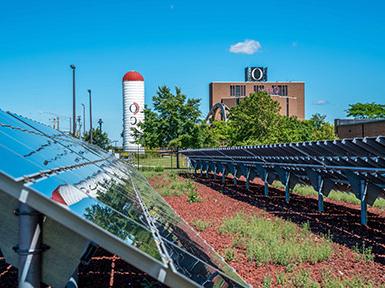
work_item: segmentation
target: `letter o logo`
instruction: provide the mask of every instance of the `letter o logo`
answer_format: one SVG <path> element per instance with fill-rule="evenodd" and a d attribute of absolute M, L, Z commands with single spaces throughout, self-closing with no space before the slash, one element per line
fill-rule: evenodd
<path fill-rule="evenodd" d="M 140 107 L 138 103 L 134 102 L 129 106 L 130 113 L 131 111 L 135 116 L 139 111 Z"/>

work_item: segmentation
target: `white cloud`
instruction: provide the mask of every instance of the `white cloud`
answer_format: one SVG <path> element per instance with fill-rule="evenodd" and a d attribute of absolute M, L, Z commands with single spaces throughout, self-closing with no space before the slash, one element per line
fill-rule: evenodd
<path fill-rule="evenodd" d="M 262 47 L 259 41 L 246 39 L 245 41 L 236 43 L 236 44 L 231 45 L 229 51 L 233 53 L 247 54 L 250 55 L 255 53 L 262 48 Z"/>
<path fill-rule="evenodd" d="M 327 100 L 323 99 L 318 99 L 320 100 L 317 100 L 313 102 L 315 106 L 316 105 L 325 105 L 329 103 Z"/>

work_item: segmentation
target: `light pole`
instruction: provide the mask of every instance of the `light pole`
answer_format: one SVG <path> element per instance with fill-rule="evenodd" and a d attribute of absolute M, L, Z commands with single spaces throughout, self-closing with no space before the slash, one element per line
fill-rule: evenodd
<path fill-rule="evenodd" d="M 102 124 L 104 123 L 102 119 L 100 118 L 98 121 L 100 132 L 102 132 Z"/>
<path fill-rule="evenodd" d="M 72 124 L 72 133 L 75 138 L 76 136 L 76 103 L 75 80 L 75 76 L 76 66 L 73 64 L 71 64 L 70 67 L 72 69 L 73 83 L 73 107 Z"/>
<path fill-rule="evenodd" d="M 85 123 L 85 104 L 81 103 L 83 104 L 81 104 L 83 108 L 83 137 L 85 134 L 85 128 L 86 130 Z"/>
<path fill-rule="evenodd" d="M 81 115 L 77 116 L 77 121 L 79 129 L 79 131 L 80 132 L 76 133 L 79 138 L 80 138 L 81 132 L 81 116 L 79 116 Z"/>
<path fill-rule="evenodd" d="M 93 141 L 92 126 L 92 100 L 91 89 L 88 89 L 89 99 L 89 105 L 90 121 L 90 127 L 89 136 L 90 142 L 92 145 Z"/>

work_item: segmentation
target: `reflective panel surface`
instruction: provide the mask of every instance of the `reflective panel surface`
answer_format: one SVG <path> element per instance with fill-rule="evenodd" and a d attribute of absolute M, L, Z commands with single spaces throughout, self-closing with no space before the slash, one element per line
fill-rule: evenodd
<path fill-rule="evenodd" d="M 186 224 L 148 183 L 146 179 L 130 164 L 117 159 L 109 153 L 40 123 L 18 115 L 6 113 L 0 110 L 0 173 L 4 173 L 16 180 L 24 177 L 25 187 L 47 198 L 59 209 L 64 209 L 112 234 L 129 246 L 135 247 L 146 254 L 170 267 L 176 275 L 180 274 L 192 280 L 198 285 L 206 287 L 246 287 L 247 285 L 235 272 L 190 226 Z"/>

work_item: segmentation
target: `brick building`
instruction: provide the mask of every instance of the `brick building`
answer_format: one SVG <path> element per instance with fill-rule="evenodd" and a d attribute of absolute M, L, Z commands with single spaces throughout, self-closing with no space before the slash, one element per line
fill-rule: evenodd
<path fill-rule="evenodd" d="M 246 97 L 255 92 L 261 91 L 265 91 L 269 93 L 273 99 L 277 101 L 280 105 L 280 114 L 288 116 L 296 116 L 300 119 L 304 119 L 305 114 L 304 103 L 305 91 L 304 82 L 270 82 L 267 81 L 267 68 L 257 67 L 248 67 L 246 70 L 246 78 L 244 82 L 211 82 L 209 85 L 209 106 L 210 110 L 217 103 L 222 103 L 226 105 L 230 108 L 236 105 Z M 260 71 L 257 77 L 252 77 L 255 75 L 254 70 Z"/>
<path fill-rule="evenodd" d="M 340 138 L 368 137 L 373 137 L 382 135 L 383 137 L 385 134 L 385 119 L 335 119 L 335 131 L 336 135 Z"/>

